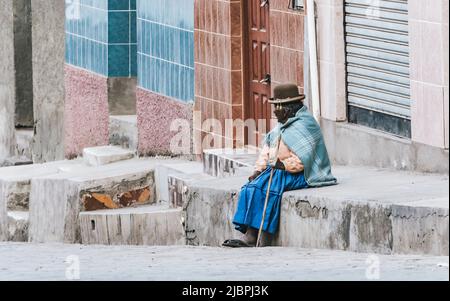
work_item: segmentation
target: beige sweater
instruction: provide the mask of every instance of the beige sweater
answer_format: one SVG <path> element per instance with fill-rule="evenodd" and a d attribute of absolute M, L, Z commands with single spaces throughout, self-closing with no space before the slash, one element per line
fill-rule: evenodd
<path fill-rule="evenodd" d="M 289 149 L 281 139 L 277 158 L 284 164 L 286 171 L 293 173 L 299 173 L 303 171 L 304 167 L 301 161 L 298 156 Z M 270 147 L 266 145 L 262 150 L 256 162 L 255 167 L 255 171 L 264 171 L 267 167 L 269 161 L 274 164 L 275 162 L 270 158 L 274 158 L 276 153 L 276 147 Z"/>

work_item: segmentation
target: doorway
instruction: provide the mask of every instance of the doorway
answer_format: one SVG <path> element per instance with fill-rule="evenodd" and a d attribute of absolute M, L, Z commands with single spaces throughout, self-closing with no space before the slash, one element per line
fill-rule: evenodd
<path fill-rule="evenodd" d="M 270 129 L 272 114 L 272 108 L 268 101 L 270 97 L 271 93 L 270 58 L 270 1 L 266 0 L 248 0 L 243 3 L 244 9 L 244 60 L 245 75 L 244 90 L 244 114 L 245 120 L 255 120 L 256 124 L 255 131 L 246 131 L 245 136 L 245 145 L 259 146 L 264 136 Z"/>

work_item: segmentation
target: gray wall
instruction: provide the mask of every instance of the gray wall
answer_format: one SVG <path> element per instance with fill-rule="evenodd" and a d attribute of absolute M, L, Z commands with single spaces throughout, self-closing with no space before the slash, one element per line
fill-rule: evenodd
<path fill-rule="evenodd" d="M 15 125 L 19 127 L 32 127 L 34 122 L 33 117 L 33 97 L 32 74 L 32 52 L 31 21 L 31 0 L 14 0 L 14 48 L 16 49 L 15 58 L 16 96 L 15 119 Z"/>
<path fill-rule="evenodd" d="M 13 17 L 13 0 L 0 0 L 0 84 L 0 166 L 6 158 L 12 156 L 14 152 L 15 139 L 14 138 L 14 113 L 15 91 L 14 68 Z"/>
<path fill-rule="evenodd" d="M 135 77 L 125 78 L 108 78 L 108 95 L 109 109 L 110 115 L 136 115 L 136 90 L 137 80 Z"/>
<path fill-rule="evenodd" d="M 33 160 L 36 162 L 43 162 L 64 159 L 64 100 L 65 96 L 64 81 L 65 47 L 65 1 L 59 0 L 31 0 L 32 13 L 33 75 L 35 134 L 33 145 Z"/>

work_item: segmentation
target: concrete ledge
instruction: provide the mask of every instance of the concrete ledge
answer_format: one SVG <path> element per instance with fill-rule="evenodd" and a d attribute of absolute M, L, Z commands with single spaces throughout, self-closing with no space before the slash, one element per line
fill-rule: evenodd
<path fill-rule="evenodd" d="M 420 254 L 449 255 L 448 176 L 440 175 L 429 175 L 405 172 L 396 172 L 372 168 L 344 167 L 336 167 L 333 172 L 341 183 L 337 186 L 286 192 L 282 202 L 280 228 L 275 244 L 279 246 L 310 248 L 347 250 L 361 252 Z M 245 176 L 195 182 L 190 185 L 187 200 L 184 206 L 186 213 L 186 229 L 189 243 L 195 245 L 219 246 L 225 238 L 236 237 L 237 233 L 234 229 L 232 222 L 240 188 L 247 182 Z"/>
<path fill-rule="evenodd" d="M 325 119 L 321 119 L 321 126 L 329 153 L 330 157 L 335 164 L 344 165 L 375 166 L 373 167 L 401 170 L 449 174 L 449 152 L 446 150 L 413 142 L 409 139 L 399 137 L 369 128 L 344 122 L 335 122 Z"/>
<path fill-rule="evenodd" d="M 183 224 L 182 209 L 169 209 L 165 207 L 157 206 L 146 206 L 137 208 L 113 210 L 107 210 L 92 212 L 84 212 L 80 213 L 79 220 L 81 232 L 81 243 L 86 244 L 119 245 L 149 245 L 153 246 L 178 245 L 185 245 L 185 234 Z"/>
<path fill-rule="evenodd" d="M 165 163 L 163 161 L 159 164 L 155 166 L 155 174 L 156 188 L 158 199 L 158 201 L 166 203 L 170 205 L 174 202 L 174 193 L 179 190 L 173 189 L 174 182 L 173 178 L 188 179 L 196 179 L 200 175 L 202 175 L 203 166 L 202 163 L 194 161 L 184 161 L 180 160 L 179 162 L 169 163 Z"/>
<path fill-rule="evenodd" d="M 169 198 L 169 206 L 172 208 L 181 208 L 187 201 L 189 186 L 193 183 L 204 180 L 211 180 L 212 176 L 203 173 L 193 174 L 187 174 L 179 172 L 172 172 L 168 178 L 168 182 L 169 188 L 168 186 Z"/>
<path fill-rule="evenodd" d="M 203 155 L 204 173 L 212 176 L 221 178 L 251 174 L 253 169 L 254 164 L 256 161 L 258 153 L 255 151 L 252 152 L 246 149 L 211 149 L 207 150 L 204 150 Z"/>
<path fill-rule="evenodd" d="M 76 160 L 72 161 L 63 161 L 40 164 L 21 166 L 17 166 L 0 168 L 0 240 L 7 240 L 8 238 L 7 231 L 8 225 L 7 223 L 8 219 L 7 215 L 8 211 L 26 211 L 29 207 L 29 200 L 31 188 L 31 179 L 48 175 L 59 173 L 71 168 L 75 165 L 80 164 L 80 160 Z"/>
<path fill-rule="evenodd" d="M 81 164 L 81 160 L 75 160 L 73 161 L 60 161 L 42 164 L 38 164 L 22 166 L 5 167 L 0 169 L 0 206 L 6 206 L 7 210 L 28 210 L 29 196 L 31 188 L 31 179 L 44 176 L 61 173 L 65 170 L 69 170 L 76 165 Z"/>

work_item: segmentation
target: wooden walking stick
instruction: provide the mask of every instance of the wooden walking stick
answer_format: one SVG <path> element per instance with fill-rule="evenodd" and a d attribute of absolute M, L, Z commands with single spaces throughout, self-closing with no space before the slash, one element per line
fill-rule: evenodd
<path fill-rule="evenodd" d="M 271 166 L 271 171 L 267 189 L 265 201 L 264 206 L 262 219 L 259 230 L 256 245 L 257 249 L 260 246 L 262 235 L 263 228 L 265 220 L 269 197 L 270 195 L 270 191 L 274 173 L 274 168 L 275 167 Z M 275 155 L 275 159 L 277 159 L 278 155 L 279 147 L 281 139 L 281 132 L 280 134 L 277 143 L 277 147 Z"/>
<path fill-rule="evenodd" d="M 268 187 L 266 195 L 265 202 L 264 206 L 262 219 L 259 230 L 258 235 L 256 246 L 257 248 L 260 247 L 261 238 L 264 224 L 266 213 L 267 208 L 268 204 L 269 194 L 270 196 L 270 190 L 272 182 L 274 171 L 273 167 L 272 167 L 269 180 Z"/>

